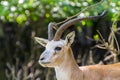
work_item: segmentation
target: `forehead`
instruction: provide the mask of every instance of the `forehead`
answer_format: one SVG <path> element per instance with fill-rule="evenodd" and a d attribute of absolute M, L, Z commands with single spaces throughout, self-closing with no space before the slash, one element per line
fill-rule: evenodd
<path fill-rule="evenodd" d="M 53 41 L 48 42 L 46 46 L 47 50 L 49 47 L 51 49 L 57 46 L 60 47 L 64 46 L 65 45 L 65 41 L 63 40 L 56 41 L 52 40 Z"/>

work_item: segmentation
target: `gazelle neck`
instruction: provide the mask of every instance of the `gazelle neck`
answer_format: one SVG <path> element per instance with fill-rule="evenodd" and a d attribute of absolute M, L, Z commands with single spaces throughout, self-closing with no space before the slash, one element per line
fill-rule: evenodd
<path fill-rule="evenodd" d="M 57 67 L 55 67 L 55 69 L 57 80 L 76 80 L 80 79 L 83 80 L 82 77 L 83 79 L 83 75 L 82 71 L 81 71 L 76 63 L 74 58 L 73 55 L 71 48 L 69 46 L 68 52 L 67 50 L 65 54 L 64 52 L 65 56 L 64 54 L 64 59 L 61 65 Z"/>

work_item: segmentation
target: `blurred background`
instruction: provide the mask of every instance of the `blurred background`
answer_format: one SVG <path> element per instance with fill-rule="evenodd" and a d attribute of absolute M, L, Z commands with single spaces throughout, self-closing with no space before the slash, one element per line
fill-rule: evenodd
<path fill-rule="evenodd" d="M 45 68 L 41 67 L 38 63 L 38 61 L 39 57 L 44 49 L 45 48 L 38 44 L 34 41 L 33 37 L 37 36 L 38 37 L 47 38 L 47 27 L 50 22 L 54 22 L 58 23 L 64 20 L 69 17 L 74 15 L 82 11 L 78 16 L 93 16 L 101 14 L 104 10 L 107 10 L 107 14 L 105 17 L 101 18 L 95 20 L 81 21 L 74 25 L 66 31 L 62 38 L 69 32 L 73 30 L 76 31 L 76 35 L 74 43 L 72 47 L 76 61 L 77 61 L 78 65 L 83 66 L 81 65 L 104 64 L 108 64 L 112 63 L 119 62 L 119 51 L 120 35 L 119 31 L 120 23 L 120 0 L 66 0 L 0 0 L 0 80 L 56 80 L 54 71 L 53 69 Z"/>

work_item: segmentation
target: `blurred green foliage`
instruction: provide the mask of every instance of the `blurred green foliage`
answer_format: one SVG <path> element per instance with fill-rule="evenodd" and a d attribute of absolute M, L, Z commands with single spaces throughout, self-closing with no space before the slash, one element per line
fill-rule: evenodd
<path fill-rule="evenodd" d="M 0 18 L 2 21 L 9 22 L 15 22 L 21 25 L 24 24 L 29 24 L 30 21 L 29 20 L 33 21 L 37 21 L 38 20 L 42 17 L 48 18 L 49 19 L 55 21 L 56 18 L 65 18 L 72 15 L 77 13 L 79 12 L 86 7 L 92 5 L 96 3 L 101 0 L 95 1 L 97 0 L 63 0 L 65 1 L 59 0 L 1 0 L 0 3 Z M 96 15 L 106 9 L 109 11 L 109 18 L 110 20 L 112 16 L 112 20 L 114 20 L 116 14 L 120 13 L 120 1 L 118 0 L 104 0 L 100 2 L 102 3 L 100 4 L 99 4 L 94 7 L 90 9 L 85 10 L 84 15 L 86 15 L 88 16 L 92 14 L 92 15 Z"/>

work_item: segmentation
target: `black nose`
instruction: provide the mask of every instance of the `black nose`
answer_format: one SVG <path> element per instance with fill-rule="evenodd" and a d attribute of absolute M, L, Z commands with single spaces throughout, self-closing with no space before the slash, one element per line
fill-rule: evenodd
<path fill-rule="evenodd" d="M 45 59 L 43 56 L 42 58 L 40 58 L 41 61 Z"/>

